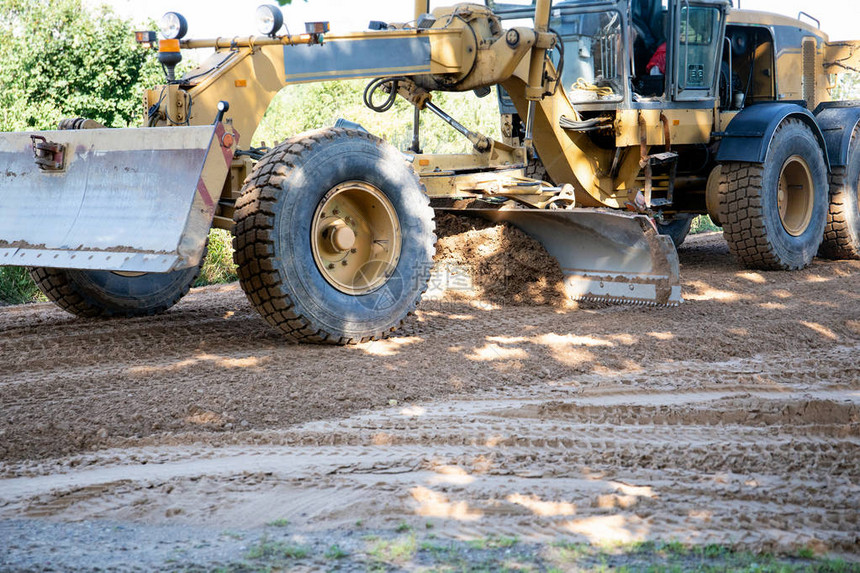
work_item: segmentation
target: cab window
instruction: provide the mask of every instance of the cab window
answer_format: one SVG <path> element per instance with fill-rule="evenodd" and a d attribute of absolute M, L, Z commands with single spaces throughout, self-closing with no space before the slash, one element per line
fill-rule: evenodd
<path fill-rule="evenodd" d="M 696 90 L 711 91 L 716 74 L 717 52 L 720 46 L 716 40 L 720 32 L 720 12 L 717 8 L 683 5 L 680 11 L 679 30 L 678 71 L 677 84 L 680 90 Z"/>
<path fill-rule="evenodd" d="M 561 35 L 564 43 L 565 61 L 562 79 L 567 94 L 572 104 L 602 101 L 620 101 L 624 95 L 624 61 L 625 51 L 623 47 L 622 20 L 618 11 L 610 10 L 603 12 L 593 12 L 577 14 L 566 14 L 558 13 L 551 19 L 550 26 Z"/>

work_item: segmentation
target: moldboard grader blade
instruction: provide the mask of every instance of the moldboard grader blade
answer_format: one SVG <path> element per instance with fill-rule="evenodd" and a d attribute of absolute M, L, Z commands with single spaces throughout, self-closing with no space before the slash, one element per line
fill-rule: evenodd
<path fill-rule="evenodd" d="M 489 209 L 465 209 L 451 212 L 478 216 L 494 222 L 507 222 L 519 228 L 540 242 L 551 256 L 557 259 L 565 278 L 565 289 L 568 296 L 575 300 L 607 301 L 635 304 L 675 306 L 682 302 L 678 255 L 670 238 L 658 234 L 648 218 L 644 215 L 602 211 L 591 209 L 547 210 L 513 209 L 509 210 Z"/>
<path fill-rule="evenodd" d="M 202 255 L 218 199 L 234 152 L 232 137 L 226 137 L 223 123 L 214 126 L 124 129 L 94 129 L 47 131 L 30 133 L 0 133 L 0 267 L 5 265 L 133 272 L 164 272 L 196 266 Z"/>

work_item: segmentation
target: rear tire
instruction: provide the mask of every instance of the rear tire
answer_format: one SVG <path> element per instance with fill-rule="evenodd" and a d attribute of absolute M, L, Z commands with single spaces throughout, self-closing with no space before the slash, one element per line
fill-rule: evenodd
<path fill-rule="evenodd" d="M 691 228 L 694 217 L 694 215 L 687 213 L 679 213 L 670 221 L 666 223 L 655 223 L 660 234 L 670 237 L 676 248 L 680 247 L 683 243 Z"/>
<path fill-rule="evenodd" d="M 816 138 L 810 129 L 801 121 L 790 119 L 778 127 L 771 141 L 764 164 L 744 163 L 727 163 L 722 166 L 721 196 L 725 200 L 723 230 L 731 252 L 745 267 L 766 270 L 798 270 L 810 264 L 822 241 L 828 201 L 828 178 L 823 154 Z"/>
<path fill-rule="evenodd" d="M 534 157 L 530 158 L 525 168 L 524 173 L 526 177 L 550 183 L 554 185 L 556 183 L 551 180 L 545 167 L 541 159 L 535 154 Z"/>
<path fill-rule="evenodd" d="M 830 179 L 830 202 L 823 242 L 819 250 L 819 256 L 831 259 L 860 259 L 860 126 L 853 131 L 850 145 L 847 166 L 833 167 Z"/>
<path fill-rule="evenodd" d="M 199 274 L 200 265 L 167 273 L 145 273 L 135 276 L 122 275 L 109 271 L 99 271 L 45 268 L 38 267 L 30 269 L 30 274 L 43 294 L 49 299 L 68 312 L 85 318 L 102 317 L 128 317 L 154 315 L 163 312 L 173 306 L 187 293 Z"/>
<path fill-rule="evenodd" d="M 253 306 L 269 323 L 295 342 L 345 344 L 383 338 L 398 327 L 415 309 L 428 284 L 435 244 L 433 213 L 421 181 L 399 152 L 378 137 L 354 130 L 327 128 L 290 138 L 269 152 L 256 166 L 236 204 L 234 249 L 241 285 Z"/>

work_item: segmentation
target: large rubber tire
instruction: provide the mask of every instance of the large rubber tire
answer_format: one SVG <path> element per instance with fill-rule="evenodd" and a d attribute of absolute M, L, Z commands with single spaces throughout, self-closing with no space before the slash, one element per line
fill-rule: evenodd
<path fill-rule="evenodd" d="M 419 178 L 397 150 L 379 138 L 359 131 L 336 128 L 326 128 L 291 138 L 271 150 L 257 165 L 245 185 L 235 211 L 235 258 L 242 287 L 251 303 L 270 324 L 296 342 L 346 344 L 383 338 L 396 329 L 415 309 L 429 281 L 435 242 L 433 212 Z M 357 181 L 371 185 L 383 193 L 399 219 L 401 241 L 400 256 L 389 277 L 379 288 L 362 294 L 348 294 L 331 285 L 317 265 L 311 240 L 312 224 L 318 208 L 333 189 L 343 183 Z"/>
<path fill-rule="evenodd" d="M 832 259 L 860 259 L 860 126 L 853 131 L 850 145 L 847 166 L 833 167 L 830 178 L 830 201 L 823 241 L 819 251 L 820 256 Z"/>
<path fill-rule="evenodd" d="M 530 178 L 548 182 L 548 183 L 555 184 L 555 182 L 551 180 L 545 167 L 541 159 L 535 154 L 535 157 L 529 159 L 524 171 L 525 176 Z"/>
<path fill-rule="evenodd" d="M 145 316 L 161 313 L 174 305 L 187 293 L 199 274 L 200 266 L 167 273 L 147 273 L 136 276 L 127 276 L 108 271 L 97 271 L 47 268 L 30 268 L 30 274 L 44 295 L 66 311 L 82 317 L 124 317 Z"/>
<path fill-rule="evenodd" d="M 656 224 L 659 233 L 666 236 L 670 237 L 676 248 L 680 247 L 683 243 L 691 228 L 694 217 L 694 214 L 684 213 L 679 213 L 669 222 Z"/>
<path fill-rule="evenodd" d="M 828 176 L 823 153 L 813 132 L 801 121 L 790 119 L 783 122 L 775 132 L 769 146 L 764 164 L 737 162 L 722 165 L 721 198 L 724 202 L 723 232 L 733 255 L 746 267 L 765 270 L 796 270 L 807 266 L 813 259 L 822 241 L 828 202 Z M 806 207 L 801 210 L 805 215 L 790 233 L 780 216 L 779 197 L 779 182 L 784 170 L 804 171 L 803 163 L 809 169 L 804 177 L 809 181 L 806 191 L 802 191 L 808 202 Z"/>

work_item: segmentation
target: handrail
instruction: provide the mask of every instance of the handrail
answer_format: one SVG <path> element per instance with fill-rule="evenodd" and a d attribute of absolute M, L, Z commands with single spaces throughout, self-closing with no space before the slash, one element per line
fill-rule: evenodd
<path fill-rule="evenodd" d="M 815 22 L 819 31 L 821 28 L 821 23 L 818 19 L 803 11 L 799 11 L 797 19 L 801 21 L 801 16 L 804 16 L 811 20 Z"/>

